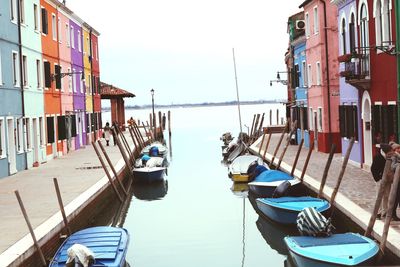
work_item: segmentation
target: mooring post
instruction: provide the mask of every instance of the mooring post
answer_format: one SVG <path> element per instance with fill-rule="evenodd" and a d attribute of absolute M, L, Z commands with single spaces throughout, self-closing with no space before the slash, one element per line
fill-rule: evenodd
<path fill-rule="evenodd" d="M 276 116 L 276 120 L 278 126 L 279 124 L 279 109 L 277 109 Z"/>
<path fill-rule="evenodd" d="M 261 145 L 260 143 L 258 154 L 261 155 L 261 151 L 265 138 L 266 134 L 266 130 L 263 131 L 263 136 L 261 141 Z"/>
<path fill-rule="evenodd" d="M 291 129 L 287 138 L 287 141 L 285 146 L 282 152 L 277 165 L 276 169 L 279 169 L 284 156 L 286 152 L 288 147 L 290 144 L 291 138 L 294 132 L 297 128 L 297 121 L 296 119 L 292 125 L 291 124 Z"/>
<path fill-rule="evenodd" d="M 304 141 L 304 138 L 302 138 L 299 145 L 295 158 L 292 168 L 290 175 L 293 176 L 295 170 L 300 154 Z"/>
<path fill-rule="evenodd" d="M 303 167 L 302 173 L 300 179 L 301 183 L 303 182 L 304 176 L 306 172 L 309 162 L 309 161 L 311 157 L 311 155 L 314 149 L 314 141 L 313 139 L 310 145 L 309 150 L 307 155 L 306 160 Z"/>
<path fill-rule="evenodd" d="M 327 178 L 329 169 L 333 158 L 334 153 L 336 149 L 336 144 L 332 143 L 331 148 L 328 159 L 326 163 L 321 182 L 318 194 L 318 198 L 321 198 L 322 196 L 323 190 L 326 183 Z"/>
<path fill-rule="evenodd" d="M 149 134 L 145 125 L 143 121 L 142 123 L 142 126 L 145 132 L 146 140 L 144 143 L 146 144 L 150 138 Z"/>
<path fill-rule="evenodd" d="M 267 150 L 269 146 L 272 134 L 271 129 L 269 128 L 268 127 L 267 132 L 268 130 L 269 129 L 269 133 L 266 146 L 265 147 L 264 152 L 262 157 L 265 161 L 265 156 L 267 152 Z"/>
<path fill-rule="evenodd" d="M 68 221 L 65 211 L 61 195 L 58 183 L 57 178 L 53 178 L 53 180 L 55 188 L 58 201 L 60 209 L 64 223 L 65 228 L 67 232 L 68 236 L 71 235 L 71 232 Z"/>
<path fill-rule="evenodd" d="M 143 148 L 146 144 L 145 145 L 146 141 L 144 139 L 139 127 L 135 122 L 133 125 L 133 129 L 137 131 L 139 138 L 140 139 L 143 146 Z"/>
<path fill-rule="evenodd" d="M 138 135 L 134 126 L 132 126 L 129 128 L 133 141 L 134 139 L 135 146 L 137 153 L 140 150 L 142 150 L 144 146 L 142 142 L 141 141 L 140 137 Z"/>
<path fill-rule="evenodd" d="M 263 127 L 265 113 L 263 113 L 261 119 L 258 131 L 256 131 L 260 134 L 261 134 Z M 257 135 L 257 139 L 259 136 L 261 135 Z"/>
<path fill-rule="evenodd" d="M 272 167 L 274 160 L 277 154 L 283 139 L 285 133 L 286 133 L 288 126 L 289 122 L 287 122 L 282 132 L 278 143 L 275 150 L 271 161 L 269 166 Z"/>
<path fill-rule="evenodd" d="M 119 137 L 117 133 L 115 133 L 117 144 L 118 147 L 124 160 L 129 171 L 131 174 L 131 165 L 130 161 L 128 157 L 125 153 L 125 151 L 122 145 L 120 139 L 119 141 Z"/>
<path fill-rule="evenodd" d="M 128 142 L 127 143 L 127 138 L 126 140 L 124 133 L 123 135 L 122 131 L 120 131 L 119 134 L 124 145 L 128 154 L 130 159 L 134 156 L 133 155 Z"/>
<path fill-rule="evenodd" d="M 128 195 L 128 193 L 125 188 L 121 181 L 120 180 L 111 160 L 108 155 L 104 147 L 100 141 L 99 139 L 97 142 L 105 157 L 107 162 L 111 169 L 115 177 L 115 178 L 119 184 L 123 191 L 126 196 Z"/>
<path fill-rule="evenodd" d="M 254 113 L 253 118 L 251 129 L 249 135 L 250 140 L 253 132 L 255 121 L 257 115 L 255 114 Z"/>
<path fill-rule="evenodd" d="M 400 166 L 397 166 L 395 171 L 394 178 L 391 188 L 389 198 L 388 205 L 388 209 L 386 214 L 383 232 L 380 244 L 380 248 L 381 254 L 379 257 L 380 259 L 384 253 L 384 250 L 386 246 L 387 238 L 389 230 L 390 223 L 392 219 L 393 211 L 393 207 L 394 207 L 397 194 L 397 191 L 400 178 Z"/>
<path fill-rule="evenodd" d="M 270 109 L 269 116 L 269 126 L 272 126 L 272 109 Z"/>
<path fill-rule="evenodd" d="M 155 138 L 153 130 L 152 129 L 154 128 L 151 128 L 148 121 L 146 122 L 147 124 L 147 126 L 151 135 L 151 140 L 154 141 L 155 141 Z"/>
<path fill-rule="evenodd" d="M 93 141 L 92 140 L 92 145 L 97 155 L 109 181 L 115 193 L 120 201 L 123 202 L 123 199 L 112 180 L 112 178 L 105 164 L 97 147 L 95 142 Z"/>
<path fill-rule="evenodd" d="M 20 207 L 26 222 L 30 232 L 32 238 L 37 251 L 38 251 L 43 266 L 47 266 L 47 264 L 45 258 L 37 240 L 31 224 L 30 222 L 27 214 L 23 203 L 18 191 L 19 190 L 15 190 L 14 192 L 18 201 Z"/>
<path fill-rule="evenodd" d="M 132 130 L 131 127 L 128 127 L 129 132 L 130 134 L 135 148 L 133 154 L 134 157 L 131 157 L 133 158 L 132 163 L 134 160 L 135 155 L 136 157 L 138 153 L 139 148 L 140 149 L 139 145 L 136 141 Z M 135 152 L 137 153 L 134 153 Z"/>
<path fill-rule="evenodd" d="M 260 118 L 260 114 L 257 114 L 256 119 L 256 123 L 255 121 L 253 132 L 250 138 L 250 140 L 251 138 L 250 143 L 253 143 L 256 138 L 258 127 L 259 122 Z"/>
<path fill-rule="evenodd" d="M 382 177 L 380 184 L 378 193 L 377 198 L 375 202 L 374 208 L 371 215 L 368 226 L 366 230 L 364 235 L 369 238 L 371 234 L 380 208 L 385 188 L 386 184 L 389 182 L 388 179 L 388 174 L 390 170 L 392 161 L 391 159 L 386 159 L 386 161 Z"/>
<path fill-rule="evenodd" d="M 351 139 L 348 147 L 343 161 L 341 170 L 338 178 L 337 183 L 332 193 L 331 200 L 331 207 L 334 207 L 333 204 L 338 191 L 344 174 L 348 161 L 350 155 L 354 142 L 354 137 L 351 138 Z M 332 214 L 334 209 L 332 208 Z"/>

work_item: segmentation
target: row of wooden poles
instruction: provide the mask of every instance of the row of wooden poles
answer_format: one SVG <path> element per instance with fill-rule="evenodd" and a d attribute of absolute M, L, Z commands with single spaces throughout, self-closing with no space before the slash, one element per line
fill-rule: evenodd
<path fill-rule="evenodd" d="M 142 124 L 147 140 L 144 139 L 141 133 L 138 125 L 134 121 L 133 125 L 127 127 L 135 148 L 132 150 L 123 132 L 117 127 L 112 128 L 114 138 L 127 167 L 130 173 L 136 157 L 139 155 L 141 150 L 150 142 L 150 143 L 156 140 L 156 130 L 152 131 L 151 127 L 147 128 L 149 125 L 147 121 L 147 127 L 143 122 Z M 92 141 L 91 143 L 111 185 L 114 192 L 118 199 L 122 203 L 128 197 L 131 185 L 130 183 L 127 190 L 123 184 L 119 177 L 117 172 L 109 156 L 100 140 Z M 47 266 L 46 260 L 36 237 L 18 190 L 14 191 L 17 199 L 36 249 L 38 253 L 43 266 Z M 59 205 L 67 235 L 71 234 L 68 220 L 65 211 L 58 183 L 57 178 L 53 178 L 56 193 Z M 171 137 L 170 110 L 168 112 L 169 137 Z M 105 162 L 107 162 L 114 176 L 112 177 Z M 118 189 L 117 184 L 123 192 L 123 196 Z M 160 128 L 162 124 L 160 120 Z M 100 153 L 100 149 L 103 154 Z M 103 157 L 104 155 L 105 161 L 104 161 Z"/>
<path fill-rule="evenodd" d="M 400 180 L 400 166 L 398 166 L 395 171 L 394 178 L 389 197 L 388 209 L 385 220 L 383 232 L 380 244 L 380 259 L 383 255 L 386 243 L 396 197 L 398 185 Z M 387 159 L 382 179 L 372 214 L 367 228 L 364 235 L 370 238 L 383 197 L 385 185 L 390 182 L 388 176 L 391 166 L 392 159 Z M 333 205 L 346 169 L 350 154 L 355 140 L 351 138 L 344 157 L 338 178 L 330 199 L 331 209 L 331 216 L 333 216 L 335 206 Z M 336 149 L 336 145 L 332 143 L 330 151 L 324 170 L 318 194 L 318 198 L 321 198 L 323 194 L 323 190 L 327 179 L 330 166 Z M 290 144 L 291 138 L 297 128 L 297 121 L 294 121 L 291 126 L 285 145 L 280 155 L 276 168 L 279 169 L 287 149 Z M 281 133 L 280 138 L 272 156 L 269 166 L 272 167 L 285 135 L 288 132 L 289 122 L 288 120 L 284 129 Z M 265 161 L 266 159 L 266 153 L 270 143 L 272 133 L 270 131 L 268 134 L 267 142 L 262 155 L 261 152 L 268 129 L 265 129 L 261 142 L 258 153 Z M 314 150 L 314 140 L 311 140 L 307 156 L 301 173 L 300 180 L 302 184 L 309 162 L 311 155 Z M 291 170 L 290 175 L 293 176 L 304 142 L 304 138 L 302 138 L 298 146 L 297 152 Z"/>
<path fill-rule="evenodd" d="M 250 139 L 249 142 L 252 143 L 259 138 L 262 132 L 265 117 L 265 113 L 261 113 L 263 114 L 254 114 L 253 116 L 252 125 L 249 134 Z M 277 109 L 276 112 L 276 125 L 283 124 L 283 120 L 282 117 L 280 122 L 279 114 L 279 109 Z M 273 114 L 272 116 L 273 111 L 269 109 L 269 125 L 273 125 Z"/>

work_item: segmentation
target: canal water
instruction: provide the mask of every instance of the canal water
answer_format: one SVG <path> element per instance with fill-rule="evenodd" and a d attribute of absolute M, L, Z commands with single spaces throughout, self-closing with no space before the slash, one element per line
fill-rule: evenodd
<path fill-rule="evenodd" d="M 165 183 L 146 186 L 134 185 L 133 196 L 123 225 L 129 232 L 131 236 L 127 259 L 131 266 L 140 267 L 176 267 L 189 265 L 193 267 L 216 266 L 222 267 L 245 266 L 288 266 L 286 251 L 282 238 L 289 232 L 258 215 L 241 187 L 235 187 L 227 175 L 227 166 L 222 163 L 220 136 L 229 130 L 235 137 L 240 132 L 237 106 L 220 107 L 170 108 L 172 132 L 170 165 Z M 282 117 L 286 114 L 282 104 L 263 105 L 245 105 L 241 107 L 243 125 L 251 126 L 254 114 L 265 112 L 265 125 L 269 124 L 269 110 L 273 109 L 274 124 L 276 121 L 276 110 L 279 109 Z M 150 110 L 127 110 L 126 116 L 148 121 Z M 104 113 L 103 122 L 109 119 L 109 113 Z M 243 126 L 243 132 L 248 130 Z M 169 110 L 162 110 L 165 114 Z"/>

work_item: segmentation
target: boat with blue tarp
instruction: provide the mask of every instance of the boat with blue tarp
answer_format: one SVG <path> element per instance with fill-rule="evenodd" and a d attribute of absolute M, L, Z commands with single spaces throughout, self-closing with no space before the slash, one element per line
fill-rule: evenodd
<path fill-rule="evenodd" d="M 266 216 L 274 221 L 284 224 L 296 224 L 297 217 L 300 212 L 305 208 L 310 207 L 314 207 L 317 211 L 322 213 L 330 208 L 330 204 L 327 200 L 312 197 L 308 196 L 296 197 L 285 196 L 287 197 L 271 198 L 260 198 L 256 199 L 257 205 L 259 209 Z"/>
<path fill-rule="evenodd" d="M 289 252 L 289 254 L 296 266 L 301 267 L 323 267 L 346 266 L 355 266 L 372 264 L 375 256 L 378 254 L 379 248 L 375 241 L 356 233 L 344 233 L 342 234 L 334 234 L 328 237 L 298 236 L 285 237 L 284 240 Z"/>
<path fill-rule="evenodd" d="M 74 261 L 77 265 L 73 266 L 82 266 L 82 260 L 79 264 L 77 259 L 81 260 L 83 256 L 84 261 L 88 258 L 94 258 L 92 266 L 95 267 L 99 266 L 118 267 L 122 267 L 129 266 L 125 260 L 129 241 L 129 234 L 127 229 L 108 226 L 99 226 L 84 229 L 77 232 L 68 237 L 59 248 L 55 254 L 48 267 L 59 267 L 63 266 Z M 78 244 L 82 249 L 78 250 L 75 254 L 72 248 Z M 87 253 L 83 255 L 82 251 Z"/>
<path fill-rule="evenodd" d="M 282 182 L 286 181 L 290 182 L 291 187 L 290 190 L 291 191 L 295 189 L 294 187 L 298 186 L 300 184 L 300 180 L 284 172 L 277 170 L 265 170 L 255 177 L 255 178 L 252 182 L 248 183 L 250 191 L 252 191 L 256 196 L 261 197 L 271 197 L 273 193 L 277 186 L 281 184 Z"/>

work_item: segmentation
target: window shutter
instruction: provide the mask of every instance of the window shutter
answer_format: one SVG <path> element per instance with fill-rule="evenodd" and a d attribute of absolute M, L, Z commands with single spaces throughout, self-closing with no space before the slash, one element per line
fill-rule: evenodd
<path fill-rule="evenodd" d="M 61 89 L 61 66 L 57 65 L 55 65 L 55 71 L 56 85 L 56 89 Z"/>
<path fill-rule="evenodd" d="M 382 105 L 381 108 L 381 126 L 383 138 L 383 142 L 388 143 L 389 131 L 390 131 L 389 127 L 391 128 L 393 122 L 388 120 L 388 115 L 391 115 L 389 114 L 388 113 L 388 106 L 386 105 Z"/>
<path fill-rule="evenodd" d="M 87 128 L 86 132 L 89 133 L 90 131 L 90 124 L 89 117 L 89 113 L 84 114 L 86 115 L 86 128 L 87 126 L 86 130 Z"/>
<path fill-rule="evenodd" d="M 302 109 L 303 115 L 303 124 L 304 130 L 308 130 L 309 129 L 308 126 L 308 109 L 309 108 L 305 107 L 300 108 Z"/>
<path fill-rule="evenodd" d="M 45 60 L 44 65 L 45 82 L 45 87 L 48 88 L 52 87 L 51 86 L 51 77 L 50 62 L 46 61 Z"/>
<path fill-rule="evenodd" d="M 357 110 L 357 106 L 353 105 L 352 108 L 353 125 L 355 126 L 353 126 L 354 136 L 355 140 L 358 141 L 358 121 Z"/>
<path fill-rule="evenodd" d="M 91 129 L 93 133 L 95 130 L 95 113 L 92 113 L 91 116 Z"/>
<path fill-rule="evenodd" d="M 44 8 L 42 8 L 42 15 L 41 13 L 42 17 L 42 33 L 47 34 L 48 34 L 48 21 L 47 10 Z"/>
<path fill-rule="evenodd" d="M 76 121 L 76 115 L 72 115 L 71 118 L 71 124 L 72 122 L 71 129 L 71 135 L 72 137 L 76 137 L 77 136 Z"/>
<path fill-rule="evenodd" d="M 98 118 L 97 113 L 93 113 L 94 123 L 94 128 L 96 132 L 98 129 Z"/>
<path fill-rule="evenodd" d="M 352 105 L 347 105 L 346 107 L 345 105 L 346 127 L 346 137 L 349 138 L 350 138 L 354 136 L 354 123 L 353 116 Z"/>
<path fill-rule="evenodd" d="M 47 127 L 47 143 L 50 144 L 55 142 L 54 133 L 54 117 L 46 117 Z"/>
<path fill-rule="evenodd" d="M 103 125 L 102 123 L 102 119 L 101 112 L 97 113 L 98 115 L 99 129 L 102 129 L 102 125 Z"/>
<path fill-rule="evenodd" d="M 346 123 L 345 110 L 345 106 L 341 105 L 339 105 L 339 118 L 340 136 L 342 137 L 346 137 Z"/>
<path fill-rule="evenodd" d="M 373 136 L 375 137 L 374 139 L 374 143 L 378 142 L 382 142 L 382 140 L 376 140 L 376 137 L 380 134 L 382 134 L 381 123 L 381 105 L 373 105 L 372 108 L 372 124 L 371 122 Z"/>
<path fill-rule="evenodd" d="M 66 124 L 65 120 L 66 120 L 65 116 L 58 116 L 57 118 L 58 140 L 65 140 L 66 138 Z"/>

